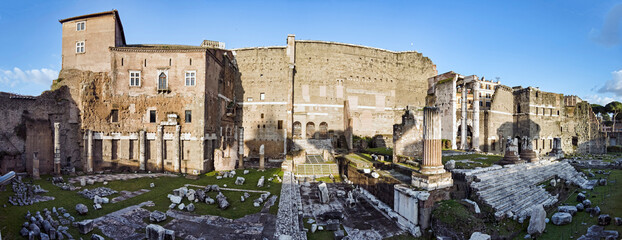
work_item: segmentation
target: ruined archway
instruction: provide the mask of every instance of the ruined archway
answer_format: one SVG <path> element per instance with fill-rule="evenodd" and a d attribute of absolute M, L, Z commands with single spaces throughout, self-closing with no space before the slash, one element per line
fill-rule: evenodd
<path fill-rule="evenodd" d="M 315 124 L 312 122 L 308 122 L 306 125 L 306 138 L 309 139 L 313 138 L 315 133 Z"/>
<path fill-rule="evenodd" d="M 319 134 L 321 139 L 325 139 L 328 138 L 328 124 L 325 122 L 321 122 L 319 126 Z"/>
<path fill-rule="evenodd" d="M 302 129 L 301 124 L 299 121 L 297 121 L 293 123 L 293 137 L 296 138 L 301 138 Z"/>

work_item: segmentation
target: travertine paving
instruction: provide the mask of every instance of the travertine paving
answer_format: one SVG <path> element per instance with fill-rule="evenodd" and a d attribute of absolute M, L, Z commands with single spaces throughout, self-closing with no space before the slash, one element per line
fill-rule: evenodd
<path fill-rule="evenodd" d="M 496 166 L 484 169 L 478 169 L 465 173 L 466 177 L 472 177 L 471 186 L 480 200 L 494 209 L 496 218 L 507 217 L 521 221 L 530 215 L 531 208 L 540 204 L 546 207 L 558 202 L 557 196 L 553 196 L 544 189 L 538 186 L 539 183 L 557 177 L 585 189 L 592 189 L 595 183 L 587 179 L 584 174 L 577 171 L 566 161 L 540 161 L 542 162 L 510 165 L 504 167 Z"/>
<path fill-rule="evenodd" d="M 284 174 L 278 213 L 276 223 L 276 230 L 275 237 L 278 238 L 283 236 L 289 236 L 293 239 L 306 239 L 306 233 L 301 230 L 299 219 L 299 213 L 302 209 L 301 199 L 299 189 L 293 174 L 290 172 L 285 172 Z"/>

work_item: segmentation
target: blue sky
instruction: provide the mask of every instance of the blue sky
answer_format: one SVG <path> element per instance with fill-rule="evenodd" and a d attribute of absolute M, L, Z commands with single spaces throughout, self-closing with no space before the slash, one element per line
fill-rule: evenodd
<path fill-rule="evenodd" d="M 37 95 L 50 87 L 52 79 L 56 78 L 61 67 L 61 25 L 57 20 L 74 16 L 114 9 L 119 10 L 128 43 L 158 43 L 198 45 L 204 38 L 226 42 L 227 48 L 285 45 L 286 34 L 296 34 L 297 39 L 324 40 L 364 45 L 396 51 L 415 50 L 432 59 L 440 73 L 454 71 L 464 75 L 477 75 L 492 79 L 499 77 L 502 83 L 511 86 L 534 86 L 546 91 L 577 95 L 591 102 L 604 103 L 613 100 L 622 100 L 622 0 L 614 1 L 572 0 L 564 1 L 376 1 L 153 1 L 9 1 L 1 0 L 0 5 L 0 28 L 3 36 L 0 40 L 0 91 Z"/>

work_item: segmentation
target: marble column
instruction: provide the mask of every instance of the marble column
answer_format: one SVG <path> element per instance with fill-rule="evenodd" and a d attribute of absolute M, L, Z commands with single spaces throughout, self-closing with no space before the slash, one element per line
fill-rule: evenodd
<path fill-rule="evenodd" d="M 238 132 L 236 140 L 238 143 L 238 167 L 239 169 L 243 169 L 244 167 L 244 161 L 243 163 L 244 155 L 244 128 L 240 127 Z"/>
<path fill-rule="evenodd" d="M 480 146 L 479 141 L 479 125 L 480 121 L 479 117 L 480 109 L 479 88 L 479 83 L 476 79 L 473 82 L 473 119 L 472 146 L 472 150 L 478 152 L 480 151 L 479 146 Z"/>
<path fill-rule="evenodd" d="M 445 172 L 442 162 L 441 124 L 438 107 L 425 107 L 423 112 L 424 116 L 423 125 L 423 159 L 421 169 L 421 173 L 426 174 L 436 174 Z"/>
<path fill-rule="evenodd" d="M 181 150 L 180 133 L 181 127 L 180 125 L 176 125 L 175 127 L 175 131 L 173 139 L 173 147 L 174 151 L 173 158 L 173 164 L 174 172 L 180 172 L 180 167 L 181 163 L 180 154 Z"/>
<path fill-rule="evenodd" d="M 424 116 L 423 125 L 423 159 L 420 171 L 414 171 L 411 177 L 413 186 L 429 191 L 437 189 L 452 187 L 453 185 L 453 180 L 450 172 L 446 172 L 442 163 L 441 123 L 439 113 L 439 109 L 435 107 L 425 107 L 423 112 Z"/>
<path fill-rule="evenodd" d="M 139 138 L 138 142 L 139 146 L 139 169 L 142 171 L 146 170 L 146 158 L 145 160 L 146 146 L 147 142 L 146 141 L 146 133 L 144 130 L 140 130 L 139 133 Z"/>
<path fill-rule="evenodd" d="M 265 168 L 264 169 L 265 159 L 265 152 L 263 143 L 260 147 L 259 152 L 260 156 L 259 165 L 259 170 L 264 170 Z"/>
<path fill-rule="evenodd" d="M 60 142 L 60 123 L 56 122 L 54 124 L 54 172 L 57 176 L 61 174 L 61 169 Z"/>
<path fill-rule="evenodd" d="M 94 166 L 93 161 L 94 156 L 93 155 L 93 134 L 92 130 L 87 130 L 87 159 L 86 170 L 88 173 L 92 173 L 93 171 Z"/>
<path fill-rule="evenodd" d="M 164 143 L 163 134 L 163 126 L 159 125 L 157 126 L 156 137 L 156 168 L 162 170 L 163 172 L 163 165 L 164 167 L 163 160 L 163 147 Z"/>
<path fill-rule="evenodd" d="M 467 139 L 467 106 L 468 102 L 467 97 L 467 92 L 466 83 L 464 83 L 462 88 L 461 113 L 461 150 L 468 150 Z"/>

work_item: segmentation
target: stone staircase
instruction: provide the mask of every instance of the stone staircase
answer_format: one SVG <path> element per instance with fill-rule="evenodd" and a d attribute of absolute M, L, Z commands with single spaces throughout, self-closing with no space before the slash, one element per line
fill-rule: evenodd
<path fill-rule="evenodd" d="M 508 217 L 521 222 L 531 214 L 531 208 L 539 204 L 541 204 L 546 207 L 554 204 L 558 201 L 557 196 L 553 196 L 544 189 L 538 186 L 539 183 L 552 179 L 556 176 L 580 187 L 586 189 L 592 189 L 594 185 L 594 181 L 588 181 L 584 174 L 577 171 L 566 161 L 540 161 L 542 162 L 511 165 L 503 167 L 496 166 L 490 167 L 490 170 L 480 169 L 465 174 L 474 180 L 469 184 L 479 199 L 479 200 L 493 208 L 495 212 L 495 217 L 500 218 Z"/>
<path fill-rule="evenodd" d="M 310 155 L 321 155 L 325 149 L 331 151 L 332 151 L 333 148 L 331 139 L 296 139 L 295 138 L 294 143 L 295 148 L 300 149 L 304 149 L 307 154 Z"/>

